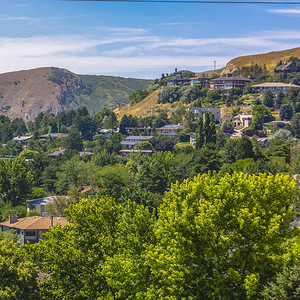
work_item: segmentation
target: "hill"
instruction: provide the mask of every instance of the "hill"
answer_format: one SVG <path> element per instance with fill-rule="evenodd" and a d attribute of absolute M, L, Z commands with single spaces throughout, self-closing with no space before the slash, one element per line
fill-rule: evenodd
<path fill-rule="evenodd" d="M 139 117 L 147 117 L 153 115 L 157 115 L 160 111 L 164 110 L 168 112 L 168 114 L 171 114 L 172 108 L 172 104 L 168 103 L 164 104 L 159 104 L 157 103 L 158 99 L 158 95 L 162 90 L 163 89 L 158 89 L 145 98 L 141 101 L 136 104 L 132 105 L 129 104 L 116 109 L 114 112 L 116 113 L 119 120 L 126 114 L 127 115 L 131 115 Z"/>
<path fill-rule="evenodd" d="M 62 111 L 66 111 L 72 108 L 76 109 L 77 107 L 86 106 L 91 113 L 101 110 L 104 106 L 114 109 L 120 105 L 130 103 L 128 96 L 138 88 L 143 89 L 147 88 L 152 82 L 151 80 L 136 79 L 111 76 L 82 75 L 78 75 L 65 69 L 50 67 L 0 74 L 0 113 L 12 118 L 21 117 L 26 120 L 31 120 L 35 118 L 39 112 L 50 112 L 56 114 Z"/>
<path fill-rule="evenodd" d="M 291 57 L 296 57 L 300 59 L 300 47 L 281 51 L 275 51 L 267 53 L 252 55 L 241 56 L 233 59 L 227 63 L 225 67 L 217 70 L 211 70 L 199 73 L 199 75 L 216 73 L 218 74 L 231 73 L 243 67 L 248 67 L 256 64 L 262 67 L 265 65 L 268 71 L 273 71 L 280 60 L 281 62 L 287 61 Z"/>

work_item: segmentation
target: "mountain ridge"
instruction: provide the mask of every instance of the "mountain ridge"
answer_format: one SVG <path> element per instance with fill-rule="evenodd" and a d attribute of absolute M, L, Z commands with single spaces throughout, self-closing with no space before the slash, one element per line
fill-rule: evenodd
<path fill-rule="evenodd" d="M 33 69 L 9 72 L 0 74 L 0 113 L 11 118 L 21 117 L 25 120 L 33 120 L 41 111 L 55 114 L 82 106 L 86 106 L 91 113 L 98 111 L 105 106 L 114 109 L 129 102 L 129 95 L 137 89 L 146 89 L 152 82 L 152 80 L 119 77 L 115 76 L 95 75 L 78 75 L 66 69 L 51 67 L 43 67 Z"/>

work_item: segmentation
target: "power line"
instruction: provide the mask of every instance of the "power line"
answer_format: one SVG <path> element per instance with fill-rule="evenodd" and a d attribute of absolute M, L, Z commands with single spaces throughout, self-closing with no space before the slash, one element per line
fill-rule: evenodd
<path fill-rule="evenodd" d="M 295 2 L 289 1 L 219 1 L 211 0 L 213 1 L 205 0 L 63 0 L 65 1 L 69 1 L 90 2 L 114 2 L 135 3 L 177 3 L 198 4 L 254 4 L 273 5 L 300 5 L 300 1 Z"/>

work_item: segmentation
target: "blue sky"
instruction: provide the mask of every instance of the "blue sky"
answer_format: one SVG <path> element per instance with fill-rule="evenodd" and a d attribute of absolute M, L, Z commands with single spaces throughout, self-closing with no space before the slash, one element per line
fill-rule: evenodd
<path fill-rule="evenodd" d="M 127 3 L 64 1 L 57 0 L 1 0 L 0 7 L 0 73 L 46 66 L 62 67 L 79 74 L 102 74 L 141 78 L 157 78 L 163 73 L 172 72 L 175 67 L 198 71 L 212 69 L 213 61 L 217 61 L 217 66 L 222 67 L 231 59 L 238 56 L 300 47 L 300 6 L 250 5 L 146 3 Z"/>

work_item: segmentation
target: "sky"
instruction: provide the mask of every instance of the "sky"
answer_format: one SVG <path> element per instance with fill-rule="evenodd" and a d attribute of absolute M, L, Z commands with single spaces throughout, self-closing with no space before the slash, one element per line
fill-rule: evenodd
<path fill-rule="evenodd" d="M 110 75 L 139 78 L 158 78 L 163 73 L 172 73 L 174 68 L 191 70 L 197 72 L 212 69 L 215 60 L 218 68 L 222 67 L 231 59 L 239 56 L 300 47 L 300 5 L 201 4 L 157 3 L 132 3 L 85 1 L 41 0 L 0 0 L 0 73 L 50 66 L 65 68 L 78 74 Z"/>

